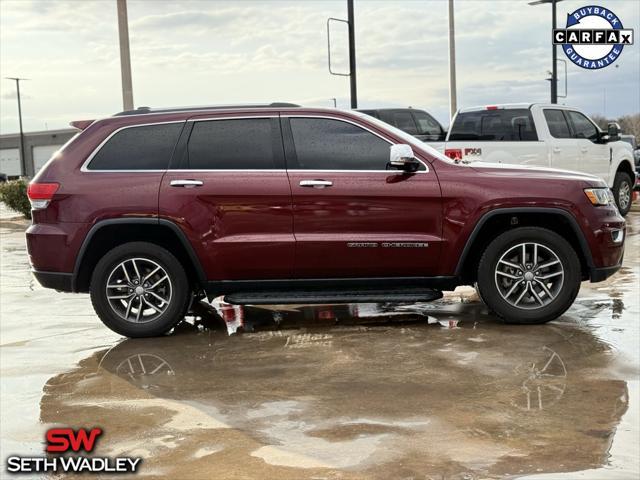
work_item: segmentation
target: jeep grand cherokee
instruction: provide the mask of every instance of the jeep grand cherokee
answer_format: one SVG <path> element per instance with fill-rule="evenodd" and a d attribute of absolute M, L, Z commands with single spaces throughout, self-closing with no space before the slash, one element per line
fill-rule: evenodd
<path fill-rule="evenodd" d="M 132 337 L 159 335 L 169 330 L 182 319 L 194 300 L 224 295 L 230 303 L 330 303 L 368 301 L 431 300 L 460 284 L 476 285 L 484 302 L 505 322 L 540 323 L 557 318 L 572 304 L 583 280 L 602 281 L 621 267 L 626 224 L 617 211 L 606 183 L 593 176 L 557 170 L 501 165 L 458 164 L 415 138 L 379 120 L 356 112 L 272 104 L 265 106 L 130 111 L 96 121 L 72 122 L 81 132 L 61 149 L 34 178 L 27 191 L 33 208 L 33 223 L 27 231 L 28 250 L 35 277 L 43 286 L 69 292 L 89 292 L 98 317 L 115 332 Z"/>

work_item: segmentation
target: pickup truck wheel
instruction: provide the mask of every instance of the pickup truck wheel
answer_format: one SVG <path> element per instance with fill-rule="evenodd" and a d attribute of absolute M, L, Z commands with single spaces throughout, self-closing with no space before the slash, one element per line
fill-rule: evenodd
<path fill-rule="evenodd" d="M 490 243 L 481 257 L 478 270 L 478 286 L 481 297 L 488 307 L 508 323 L 530 324 L 545 323 L 562 315 L 572 304 L 579 291 L 581 280 L 581 267 L 576 253 L 568 242 L 556 233 L 546 229 L 535 227 L 522 227 L 503 233 Z"/>
<path fill-rule="evenodd" d="M 624 216 L 628 213 L 631 207 L 633 186 L 631 177 L 626 172 L 617 172 L 614 181 L 613 192 L 618 209 L 621 215 Z"/>
<path fill-rule="evenodd" d="M 145 337 L 161 335 L 173 328 L 184 316 L 189 303 L 190 291 L 188 280 L 184 269 L 178 260 L 167 250 L 154 244 L 143 242 L 131 242 L 117 247 L 108 252 L 97 264 L 91 277 L 90 292 L 94 309 L 105 325 L 115 332 L 128 337 Z"/>

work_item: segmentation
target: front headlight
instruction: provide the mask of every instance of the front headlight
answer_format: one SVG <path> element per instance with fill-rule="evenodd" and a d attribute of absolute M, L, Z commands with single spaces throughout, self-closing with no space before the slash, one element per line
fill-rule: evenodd
<path fill-rule="evenodd" d="M 615 204 L 613 194 L 609 188 L 591 188 L 583 190 L 590 201 L 594 206 L 605 206 L 611 204 Z"/>

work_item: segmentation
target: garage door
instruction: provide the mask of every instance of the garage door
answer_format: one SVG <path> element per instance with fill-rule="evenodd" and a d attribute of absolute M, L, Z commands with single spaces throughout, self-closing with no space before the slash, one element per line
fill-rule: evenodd
<path fill-rule="evenodd" d="M 9 176 L 16 176 L 20 175 L 19 148 L 13 148 L 11 149 L 0 149 L 0 173 L 3 173 Z"/>
<path fill-rule="evenodd" d="M 36 174 L 41 167 L 45 164 L 56 151 L 62 147 L 62 145 L 47 145 L 45 146 L 36 146 L 32 147 L 33 158 L 34 162 L 34 167 Z"/>

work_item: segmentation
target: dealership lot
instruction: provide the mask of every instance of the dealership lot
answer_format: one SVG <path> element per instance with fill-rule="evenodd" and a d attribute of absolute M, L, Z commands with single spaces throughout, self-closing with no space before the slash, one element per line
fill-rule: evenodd
<path fill-rule="evenodd" d="M 211 317 L 198 325 L 184 324 L 165 338 L 125 340 L 104 327 L 94 314 L 87 295 L 60 294 L 40 287 L 31 277 L 24 242 L 25 221 L 3 218 L 0 229 L 2 281 L 0 286 L 2 399 L 0 423 L 2 455 L 42 456 L 43 434 L 52 425 L 104 428 L 95 455 L 143 457 L 140 474 L 149 478 L 165 475 L 180 478 L 492 478 L 507 475 L 576 478 L 571 472 L 583 471 L 581 478 L 602 478 L 604 468 L 610 478 L 632 478 L 639 472 L 639 422 L 640 211 L 628 215 L 628 236 L 623 268 L 603 284 L 584 283 L 575 304 L 558 321 L 538 326 L 509 326 L 496 321 L 470 290 L 461 290 L 431 304 L 220 309 L 228 328 Z M 228 336 L 227 331 L 243 326 L 244 334 Z"/>

